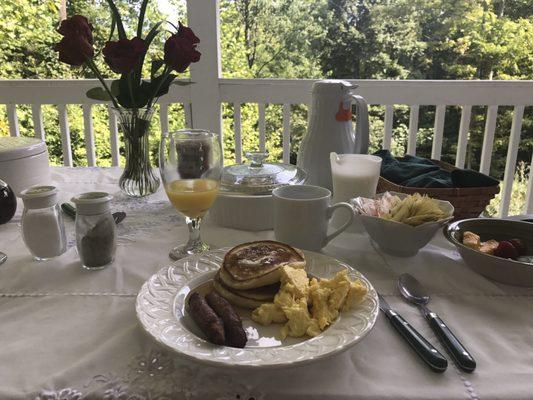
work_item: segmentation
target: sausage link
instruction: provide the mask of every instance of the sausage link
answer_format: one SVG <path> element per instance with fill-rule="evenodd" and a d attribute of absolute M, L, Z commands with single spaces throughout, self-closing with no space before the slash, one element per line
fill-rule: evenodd
<path fill-rule="evenodd" d="M 207 302 L 215 312 L 223 321 L 226 338 L 226 344 L 232 347 L 244 348 L 247 341 L 247 337 L 242 325 L 242 320 L 228 301 L 213 290 L 206 297 Z"/>
<path fill-rule="evenodd" d="M 193 319 L 202 331 L 208 338 L 209 341 L 218 345 L 225 345 L 225 337 L 224 326 L 222 320 L 208 304 L 203 296 L 196 292 L 189 297 L 189 310 Z"/>

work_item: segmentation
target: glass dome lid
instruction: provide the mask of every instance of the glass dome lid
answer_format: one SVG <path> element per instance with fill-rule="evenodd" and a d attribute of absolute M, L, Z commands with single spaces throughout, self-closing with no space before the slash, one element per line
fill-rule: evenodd
<path fill-rule="evenodd" d="M 221 191 L 227 193 L 249 195 L 264 195 L 271 194 L 272 190 L 280 186 L 299 184 L 304 183 L 307 174 L 301 169 L 296 166 L 289 164 L 266 163 L 265 161 L 268 156 L 268 152 L 247 152 L 246 157 L 250 160 L 250 164 L 238 164 L 230 166 L 224 168 L 221 179 Z"/>

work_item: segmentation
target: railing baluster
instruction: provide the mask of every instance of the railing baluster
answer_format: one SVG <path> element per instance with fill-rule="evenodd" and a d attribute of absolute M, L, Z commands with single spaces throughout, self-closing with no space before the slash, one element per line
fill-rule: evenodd
<path fill-rule="evenodd" d="M 242 163 L 242 147 L 241 124 L 241 104 L 235 102 L 234 107 L 234 122 L 235 144 L 235 160 L 237 164 Z"/>
<path fill-rule="evenodd" d="M 283 128 L 282 139 L 283 153 L 282 158 L 284 163 L 290 163 L 290 147 L 291 143 L 290 130 L 290 116 L 291 104 L 283 104 L 282 115 L 283 113 Z"/>
<path fill-rule="evenodd" d="M 434 126 L 434 135 L 433 139 L 432 148 L 431 159 L 441 160 L 441 156 L 443 140 L 443 134 L 445 118 L 446 106 L 444 105 L 437 105 L 436 110 Z"/>
<path fill-rule="evenodd" d="M 392 136 L 393 120 L 394 116 L 393 111 L 393 105 L 387 105 L 385 106 L 384 129 L 384 135 L 382 148 L 389 150 L 391 149 Z"/>
<path fill-rule="evenodd" d="M 108 106 L 109 123 L 110 135 L 110 146 L 111 150 L 112 166 L 120 166 L 119 141 L 117 118 L 115 113 L 113 110 L 112 106 Z"/>
<path fill-rule="evenodd" d="M 87 160 L 88 166 L 95 166 L 96 164 L 95 148 L 94 143 L 94 137 L 92 115 L 92 104 L 85 104 L 81 107 L 83 108 L 84 128 L 84 138 L 86 149 Z"/>
<path fill-rule="evenodd" d="M 62 139 L 62 143 L 63 163 L 65 166 L 72 167 L 72 155 L 70 135 L 68 119 L 67 108 L 65 104 L 58 105 L 59 121 L 61 135 Z"/>
<path fill-rule="evenodd" d="M 6 108 L 9 126 L 10 134 L 12 137 L 16 137 L 20 136 L 19 126 L 18 119 L 16 111 L 16 105 L 14 104 L 6 104 Z"/>
<path fill-rule="evenodd" d="M 508 216 L 510 201 L 511 197 L 516 165 L 518 151 L 520 139 L 520 135 L 522 124 L 522 120 L 524 112 L 524 106 L 515 106 L 513 116 L 510 136 L 505 169 L 500 208 L 500 217 L 504 217 Z"/>
<path fill-rule="evenodd" d="M 482 149 L 480 167 L 480 172 L 488 175 L 490 171 L 491 160 L 493 148 L 494 135 L 495 131 L 497 117 L 498 107 L 497 105 L 492 105 L 488 107 Z"/>
<path fill-rule="evenodd" d="M 263 103 L 259 103 L 258 105 L 259 117 L 258 125 L 259 135 L 259 151 L 264 152 L 265 152 L 266 146 L 266 134 L 265 113 L 265 104 Z"/>
<path fill-rule="evenodd" d="M 34 126 L 35 137 L 41 139 L 41 140 L 45 140 L 45 135 L 41 105 L 39 104 L 32 104 L 32 118 Z"/>
<path fill-rule="evenodd" d="M 186 128 L 190 128 L 189 129 L 193 128 L 192 115 L 192 108 L 191 103 L 184 103 L 183 106 L 184 107 L 185 121 Z"/>
<path fill-rule="evenodd" d="M 418 129 L 419 105 L 411 105 L 410 109 L 409 128 L 408 139 L 407 150 L 406 154 L 411 155 L 416 155 L 416 145 Z"/>
<path fill-rule="evenodd" d="M 168 133 L 169 131 L 169 126 L 168 111 L 169 105 L 161 102 L 160 107 L 160 121 L 161 133 Z"/>
<path fill-rule="evenodd" d="M 461 118 L 460 123 L 458 140 L 456 156 L 456 161 L 455 166 L 459 168 L 464 168 L 467 148 L 469 128 L 470 124 L 471 113 L 472 105 L 466 105 L 462 107 Z"/>
<path fill-rule="evenodd" d="M 526 201 L 524 209 L 524 213 L 528 214 L 532 214 L 533 212 L 533 160 L 533 156 L 532 154 L 532 159 L 530 165 L 529 179 L 527 191 L 526 196 Z"/>

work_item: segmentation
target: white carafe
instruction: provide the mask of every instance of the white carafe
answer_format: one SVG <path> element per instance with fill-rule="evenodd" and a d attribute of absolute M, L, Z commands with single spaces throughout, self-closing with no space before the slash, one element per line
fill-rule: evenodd
<path fill-rule="evenodd" d="M 332 183 L 330 163 L 330 153 L 335 152 L 341 154 L 364 154 L 368 152 L 369 134 L 368 105 L 364 98 L 353 93 L 357 87 L 344 80 L 323 80 L 313 83 L 312 100 L 309 118 L 308 131 L 301 143 L 298 155 L 297 165 L 307 173 L 306 184 L 321 186 L 332 190 Z M 354 132 L 352 120 L 352 103 L 356 104 L 356 127 Z"/>

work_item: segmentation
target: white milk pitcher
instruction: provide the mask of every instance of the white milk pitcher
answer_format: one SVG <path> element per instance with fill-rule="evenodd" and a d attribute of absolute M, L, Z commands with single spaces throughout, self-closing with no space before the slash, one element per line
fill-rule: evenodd
<path fill-rule="evenodd" d="M 347 202 L 356 197 L 374 198 L 379 180 L 382 159 L 377 156 L 365 154 L 338 154 L 332 151 L 330 158 L 333 186 L 333 202 Z M 335 227 L 340 226 L 345 219 L 345 216 L 338 212 L 332 219 L 331 224 Z M 359 232 L 358 227 L 355 227 L 349 231 Z M 353 224 L 358 225 L 358 217 Z"/>
<path fill-rule="evenodd" d="M 330 162 L 330 153 L 335 152 L 341 154 L 364 154 L 368 152 L 369 134 L 368 105 L 364 98 L 353 93 L 357 86 L 342 80 L 323 80 L 313 83 L 312 100 L 308 124 L 308 131 L 301 143 L 298 155 L 297 165 L 307 172 L 307 184 L 321 186 L 332 190 L 332 184 Z M 354 133 L 352 119 L 352 103 L 356 103 L 356 128 Z"/>
<path fill-rule="evenodd" d="M 365 154 L 338 154 L 333 151 L 330 155 L 330 161 L 332 173 L 333 189 L 333 199 L 337 202 L 341 201 L 346 202 L 355 197 L 361 197 L 372 198 L 375 196 L 380 173 L 382 159 L 377 156 Z"/>

